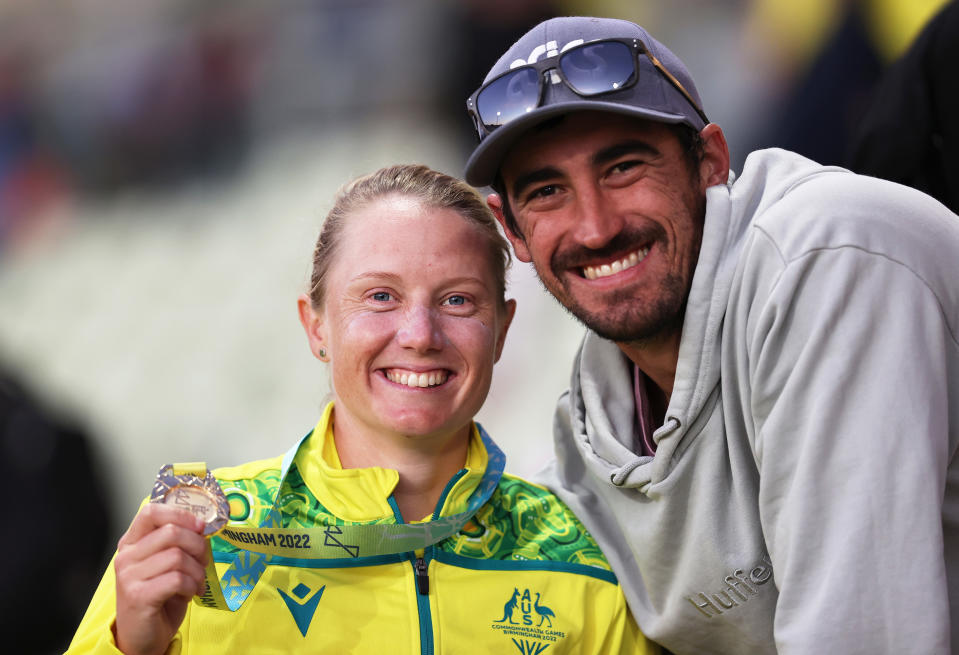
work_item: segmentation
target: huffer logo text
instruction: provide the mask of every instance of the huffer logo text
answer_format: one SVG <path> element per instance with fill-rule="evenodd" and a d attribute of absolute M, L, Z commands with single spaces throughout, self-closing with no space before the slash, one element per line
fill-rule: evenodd
<path fill-rule="evenodd" d="M 762 586 L 771 580 L 773 576 L 772 562 L 767 554 L 763 556 L 760 562 L 747 571 L 737 569 L 723 579 L 724 588 L 714 593 L 702 591 L 692 596 L 686 596 L 689 603 L 699 612 L 708 618 L 712 618 L 733 609 L 759 595 Z"/>

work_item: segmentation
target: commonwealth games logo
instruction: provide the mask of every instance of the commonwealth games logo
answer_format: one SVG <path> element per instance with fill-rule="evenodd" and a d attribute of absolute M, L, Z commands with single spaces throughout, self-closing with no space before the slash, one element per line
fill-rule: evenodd
<path fill-rule="evenodd" d="M 554 628 L 553 624 L 557 617 L 552 608 L 547 605 L 540 592 L 526 589 L 521 593 L 518 588 L 514 588 L 511 594 L 504 603 L 502 615 L 491 623 L 492 629 L 501 631 L 508 636 L 523 655 L 538 655 L 567 634 Z"/>

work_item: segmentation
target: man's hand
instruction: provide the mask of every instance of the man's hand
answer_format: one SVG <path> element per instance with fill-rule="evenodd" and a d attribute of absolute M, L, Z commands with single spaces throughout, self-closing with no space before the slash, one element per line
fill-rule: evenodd
<path fill-rule="evenodd" d="M 152 655 L 164 653 L 184 618 L 188 604 L 193 596 L 203 590 L 204 570 L 208 555 L 206 541 L 202 534 L 203 522 L 188 512 L 161 504 L 149 503 L 142 507 L 119 542 L 115 563 L 117 608 L 115 629 L 117 647 L 127 655 Z"/>

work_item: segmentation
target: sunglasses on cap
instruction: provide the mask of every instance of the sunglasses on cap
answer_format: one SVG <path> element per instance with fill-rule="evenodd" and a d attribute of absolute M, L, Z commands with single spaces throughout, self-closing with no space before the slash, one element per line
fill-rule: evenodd
<path fill-rule="evenodd" d="M 583 97 L 590 97 L 623 90 L 636 84 L 639 76 L 638 56 L 643 54 L 674 88 L 679 91 L 705 123 L 709 123 L 708 118 L 686 89 L 637 38 L 609 38 L 580 44 L 551 57 L 512 69 L 483 84 L 467 101 L 468 110 L 481 140 L 495 129 L 522 115 L 532 111 L 541 105 L 545 86 L 545 73 L 549 71 L 552 84 L 562 82 L 575 93 Z"/>

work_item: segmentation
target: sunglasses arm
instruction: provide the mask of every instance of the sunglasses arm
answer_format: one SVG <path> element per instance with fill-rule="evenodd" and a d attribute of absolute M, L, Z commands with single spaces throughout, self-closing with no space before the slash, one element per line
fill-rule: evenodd
<path fill-rule="evenodd" d="M 703 111 L 692 97 L 679 81 L 648 49 L 645 53 L 653 64 L 684 97 L 694 109 L 707 126 L 710 122 Z"/>

